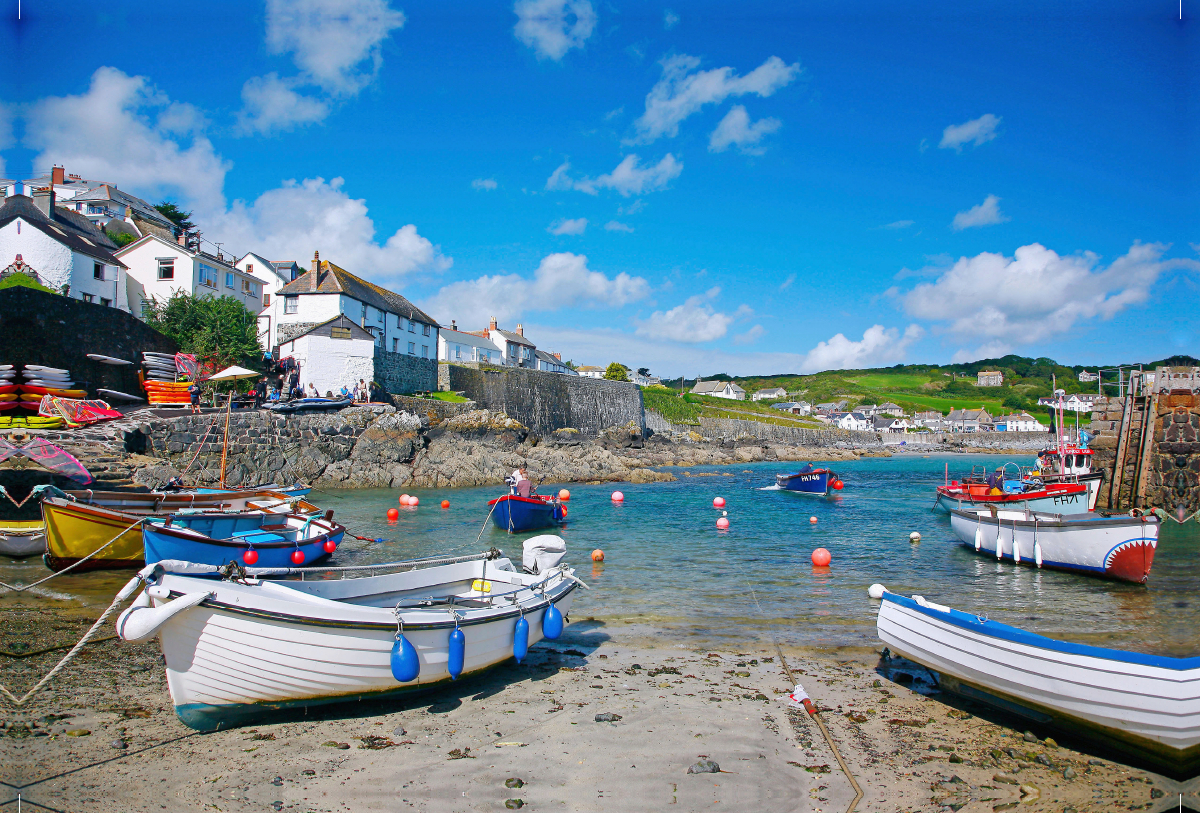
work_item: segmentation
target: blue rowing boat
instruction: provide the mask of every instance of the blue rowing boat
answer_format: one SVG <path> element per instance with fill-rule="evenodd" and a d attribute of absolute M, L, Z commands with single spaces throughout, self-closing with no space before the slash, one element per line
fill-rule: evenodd
<path fill-rule="evenodd" d="M 828 469 L 817 469 L 808 464 L 797 472 L 792 474 L 782 474 L 776 475 L 776 484 L 780 489 L 802 494 L 821 497 L 828 496 L 831 487 L 837 489 L 840 485 L 840 481 L 835 473 Z"/>
<path fill-rule="evenodd" d="M 563 523 L 567 514 L 566 507 L 553 497 L 545 496 L 523 497 L 512 493 L 490 501 L 492 519 L 497 528 L 514 533 L 548 527 Z"/>
<path fill-rule="evenodd" d="M 163 518 L 149 518 L 144 521 L 142 532 L 145 561 L 148 565 L 163 560 L 177 560 L 221 567 L 230 562 L 264 568 L 277 567 L 284 568 L 313 564 L 326 558 L 334 552 L 344 537 L 345 528 L 331 519 L 295 514 L 246 513 L 178 514 Z"/>

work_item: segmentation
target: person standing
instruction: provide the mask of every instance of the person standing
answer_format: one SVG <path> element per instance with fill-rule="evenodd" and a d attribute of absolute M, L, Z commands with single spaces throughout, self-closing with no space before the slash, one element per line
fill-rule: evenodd
<path fill-rule="evenodd" d="M 189 395 L 191 408 L 191 413 L 196 414 L 200 414 L 200 399 L 201 389 L 198 382 L 193 381 L 187 389 Z"/>

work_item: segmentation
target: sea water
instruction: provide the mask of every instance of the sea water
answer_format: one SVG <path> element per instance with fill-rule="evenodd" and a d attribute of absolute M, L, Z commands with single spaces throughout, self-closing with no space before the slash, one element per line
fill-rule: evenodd
<path fill-rule="evenodd" d="M 421 500 L 418 509 L 397 506 L 397 490 L 314 490 L 310 498 L 358 535 L 384 541 L 347 540 L 334 557 L 336 564 L 365 564 L 445 554 L 460 555 L 496 547 L 519 563 L 522 541 L 538 533 L 558 533 L 567 541 L 567 559 L 591 589 L 578 591 L 571 616 L 609 621 L 612 631 L 631 624 L 640 634 L 698 647 L 738 647 L 748 640 L 767 645 L 774 638 L 786 647 L 878 647 L 874 624 L 878 604 L 866 595 L 872 583 L 1046 635 L 1084 643 L 1173 656 L 1200 655 L 1200 527 L 1165 522 L 1148 584 L 1136 585 L 994 561 L 964 548 L 951 533 L 947 514 L 932 511 L 936 485 L 969 472 L 973 465 L 999 466 L 1008 457 L 903 454 L 888 458 L 867 458 L 830 465 L 846 485 L 833 499 L 822 499 L 771 489 L 775 474 L 798 469 L 799 463 L 765 463 L 718 467 L 670 468 L 677 482 L 645 484 L 541 484 L 541 494 L 571 490 L 566 528 L 511 535 L 488 523 L 488 501 L 505 492 L 501 487 L 407 491 Z M 103 608 L 130 573 L 110 572 L 66 576 L 48 583 L 52 595 L 34 601 L 80 601 Z M 0 566 L 0 580 L 27 582 L 46 574 L 38 559 Z M 713 498 L 724 497 L 730 528 L 717 530 Z M 817 546 L 832 552 L 831 567 L 814 568 L 809 557 Z M 590 554 L 597 547 L 605 552 L 604 564 L 592 564 Z M 400 519 L 389 524 L 385 512 L 400 507 Z M 610 500 L 615 489 L 624 492 L 623 504 Z M 919 544 L 908 541 L 914 530 L 922 535 Z"/>

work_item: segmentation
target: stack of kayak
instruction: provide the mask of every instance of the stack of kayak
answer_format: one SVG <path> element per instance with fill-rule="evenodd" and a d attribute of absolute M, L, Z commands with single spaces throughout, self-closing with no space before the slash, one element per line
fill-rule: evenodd
<path fill-rule="evenodd" d="M 17 408 L 19 399 L 19 389 L 16 385 L 16 373 L 13 364 L 0 364 L 0 414 Z"/>
<path fill-rule="evenodd" d="M 0 413 L 0 429 L 35 429 L 50 430 L 59 429 L 65 427 L 65 421 L 60 417 L 13 415 Z"/>
<path fill-rule="evenodd" d="M 167 382 L 175 382 L 177 378 L 177 368 L 175 354 L 150 352 L 143 352 L 144 377 L 146 381 Z"/>
<path fill-rule="evenodd" d="M 149 402 L 154 405 L 177 406 L 188 404 L 190 397 L 188 392 L 191 382 L 171 382 L 148 380 L 143 383 Z"/>
<path fill-rule="evenodd" d="M 38 365 L 24 365 L 21 375 L 21 382 L 17 381 L 15 374 L 9 379 L 20 394 L 18 401 L 20 406 L 31 411 L 37 411 L 42 396 L 49 395 L 66 398 L 86 398 L 86 391 L 77 388 L 68 370 Z"/>

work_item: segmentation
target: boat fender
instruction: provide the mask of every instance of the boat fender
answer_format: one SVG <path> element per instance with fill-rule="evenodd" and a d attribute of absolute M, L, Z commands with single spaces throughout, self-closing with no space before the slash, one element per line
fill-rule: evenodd
<path fill-rule="evenodd" d="M 394 679 L 401 683 L 411 682 L 418 677 L 420 670 L 420 663 L 418 655 L 414 647 L 401 632 L 397 632 L 390 654 L 390 668 Z"/>
<path fill-rule="evenodd" d="M 977 526 L 974 542 L 974 548 L 976 552 L 980 552 L 982 545 L 982 531 L 981 526 Z"/>
<path fill-rule="evenodd" d="M 1043 564 L 1042 551 L 1039 543 L 1035 538 L 1034 549 L 1034 560 L 1037 567 L 1041 568 Z"/>
<path fill-rule="evenodd" d="M 549 640 L 554 640 L 560 637 L 562 633 L 564 625 L 562 614 L 555 606 L 551 604 L 547 608 L 543 616 L 542 625 L 543 637 Z"/>
<path fill-rule="evenodd" d="M 868 590 L 869 597 L 876 600 L 880 600 L 887 591 L 886 586 L 876 583 L 870 586 Z"/>
<path fill-rule="evenodd" d="M 450 633 L 448 645 L 448 657 L 447 666 L 451 679 L 456 679 L 463 671 L 465 659 L 465 635 L 456 624 L 455 629 Z"/>
<path fill-rule="evenodd" d="M 1014 527 L 1012 543 L 1013 551 L 1012 550 L 1014 563 L 1020 564 L 1021 560 L 1021 555 L 1019 549 L 1019 545 L 1016 538 L 1015 525 Z"/>
<path fill-rule="evenodd" d="M 198 592 L 185 594 L 159 607 L 149 607 L 149 595 L 144 591 L 140 600 L 120 614 L 116 624 L 116 632 L 121 639 L 128 642 L 138 642 L 147 640 L 155 635 L 164 624 L 172 617 L 199 604 L 205 600 L 214 596 L 215 592 Z"/>
<path fill-rule="evenodd" d="M 529 625 L 522 613 L 515 625 L 514 634 L 513 655 L 518 664 L 526 657 L 528 650 Z"/>
<path fill-rule="evenodd" d="M 1002 559 L 1003 549 L 1000 526 L 998 521 L 997 525 L 996 538 L 996 557 L 998 562 Z"/>

